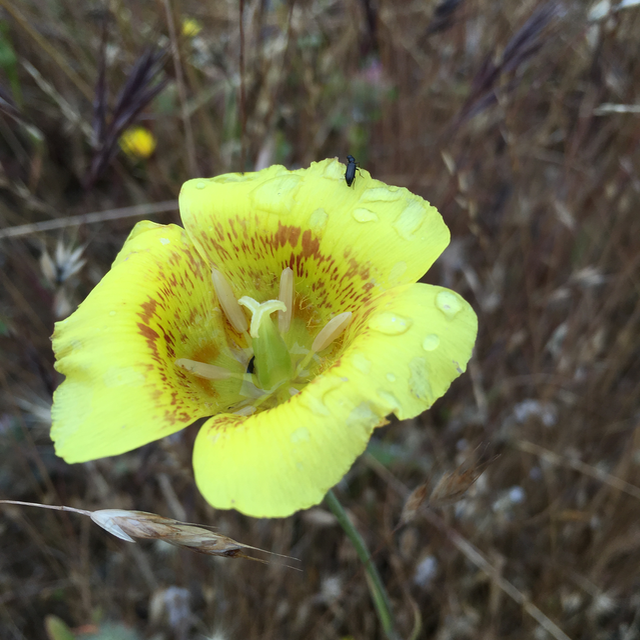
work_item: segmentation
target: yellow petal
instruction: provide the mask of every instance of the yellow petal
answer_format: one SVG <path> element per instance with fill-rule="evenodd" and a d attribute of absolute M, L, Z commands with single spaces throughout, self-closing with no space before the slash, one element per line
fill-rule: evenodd
<path fill-rule="evenodd" d="M 251 416 L 223 415 L 211 419 L 201 429 L 194 447 L 194 468 L 198 487 L 208 501 L 217 508 L 234 508 L 248 515 L 259 517 L 282 517 L 320 502 L 328 489 L 338 482 L 365 448 L 372 432 L 390 412 L 402 419 L 414 417 L 430 406 L 466 368 L 477 333 L 477 319 L 472 309 L 460 296 L 446 289 L 416 283 L 390 290 L 356 313 L 346 333 L 343 351 L 333 365 L 313 380 L 299 393 L 272 409 Z"/>
<path fill-rule="evenodd" d="M 352 187 L 347 186 L 344 178 L 345 166 L 333 158 L 293 172 L 277 165 L 256 173 L 228 174 L 209 179 L 191 180 L 184 184 L 180 196 L 180 210 L 185 227 L 205 258 L 232 280 L 236 290 L 257 299 L 277 298 L 279 276 L 289 266 L 295 273 L 296 297 L 302 305 L 305 298 L 324 314 L 317 322 L 324 323 L 330 316 L 351 309 L 390 287 L 418 281 L 449 243 L 449 232 L 437 210 L 424 200 L 403 188 L 391 187 L 373 178 L 363 169 Z"/>
<path fill-rule="evenodd" d="M 191 374 L 175 364 L 176 360 L 185 358 L 243 373 L 244 365 L 237 361 L 227 346 L 221 314 L 216 303 L 209 267 L 203 263 L 184 230 L 174 225 L 163 226 L 143 221 L 135 227 L 109 272 L 71 317 L 56 324 L 52 343 L 57 359 L 56 368 L 67 377 L 54 394 L 52 435 L 58 455 L 71 463 L 122 453 L 175 432 L 201 417 L 214 414 L 237 402 L 241 380 L 234 379 L 210 381 Z"/>

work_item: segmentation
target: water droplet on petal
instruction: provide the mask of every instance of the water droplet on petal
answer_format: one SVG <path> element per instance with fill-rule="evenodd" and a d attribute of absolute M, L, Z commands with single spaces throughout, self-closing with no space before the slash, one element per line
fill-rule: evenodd
<path fill-rule="evenodd" d="M 395 382 L 396 380 L 396 376 L 392 373 L 388 373 L 387 372 L 386 377 L 389 382 Z"/>
<path fill-rule="evenodd" d="M 196 184 L 196 188 L 200 190 L 204 189 L 207 185 L 206 182 L 202 181 L 201 181 Z"/>
<path fill-rule="evenodd" d="M 400 409 L 400 403 L 396 396 L 392 393 L 385 390 L 378 390 L 377 394 L 382 401 L 383 401 L 383 405 L 386 412 L 394 412 Z"/>
<path fill-rule="evenodd" d="M 390 272 L 389 276 L 391 281 L 395 281 L 400 279 L 405 273 L 407 269 L 407 263 L 403 261 L 400 261 L 393 266 Z"/>
<path fill-rule="evenodd" d="M 310 439 L 310 435 L 308 429 L 305 427 L 300 427 L 291 434 L 290 439 L 291 443 L 295 444 L 301 442 L 308 442 Z"/>
<path fill-rule="evenodd" d="M 387 335 L 399 335 L 407 331 L 412 324 L 412 320 L 408 318 L 405 318 L 393 313 L 383 312 L 373 317 L 369 324 L 370 327 L 375 330 Z"/>
<path fill-rule="evenodd" d="M 403 190 L 397 187 L 387 186 L 382 187 L 376 187 L 367 189 L 362 195 L 360 201 L 363 202 L 376 202 L 395 203 L 401 201 L 401 197 L 397 192 Z"/>
<path fill-rule="evenodd" d="M 440 338 L 435 334 L 428 334 L 423 341 L 422 346 L 424 350 L 429 352 L 435 350 L 439 346 L 440 342 Z"/>
<path fill-rule="evenodd" d="M 370 433 L 371 427 L 379 422 L 384 415 L 376 412 L 369 402 L 361 402 L 358 406 L 354 407 L 346 418 L 346 424 L 351 430 L 360 429 L 366 434 L 367 440 Z"/>
<path fill-rule="evenodd" d="M 251 202 L 255 208 L 262 212 L 271 213 L 281 216 L 290 212 L 294 207 L 296 203 L 295 195 L 300 185 L 302 179 L 300 175 L 289 174 L 288 172 L 283 175 L 278 175 L 270 179 L 260 182 L 260 184 L 254 188 L 250 195 Z"/>
<path fill-rule="evenodd" d="M 450 291 L 440 291 L 436 297 L 436 305 L 441 312 L 449 319 L 453 319 L 462 308 L 462 304 L 457 295 Z"/>
<path fill-rule="evenodd" d="M 415 233 L 426 218 L 425 206 L 419 200 L 412 200 L 404 209 L 400 215 L 393 224 L 394 227 L 401 237 L 406 240 L 412 240 Z"/>
<path fill-rule="evenodd" d="M 112 310 L 112 311 L 109 312 L 110 317 L 111 316 L 115 316 L 117 313 L 117 312 Z"/>
<path fill-rule="evenodd" d="M 365 208 L 359 208 L 352 211 L 352 217 L 358 222 L 364 223 L 369 222 L 378 221 L 379 219 L 377 214 Z"/>
<path fill-rule="evenodd" d="M 352 360 L 355 368 L 365 375 L 370 373 L 371 367 L 371 362 L 365 357 L 361 354 L 358 353 L 353 356 Z"/>
<path fill-rule="evenodd" d="M 166 245 L 170 244 L 170 240 L 166 238 L 160 238 L 160 242 L 162 245 Z"/>
<path fill-rule="evenodd" d="M 294 397 L 297 400 L 309 409 L 312 413 L 327 416 L 331 414 L 324 402 L 314 394 L 312 389 L 307 388 L 301 393 Z"/>
<path fill-rule="evenodd" d="M 327 224 L 328 216 L 327 212 L 322 208 L 317 208 L 311 215 L 309 219 L 309 225 L 313 231 L 317 234 L 321 232 Z"/>
<path fill-rule="evenodd" d="M 425 358 L 417 357 L 411 360 L 409 364 L 410 373 L 409 386 L 411 392 L 413 396 L 420 400 L 425 400 L 429 402 L 433 402 L 433 393 L 428 378 L 427 367 Z"/>

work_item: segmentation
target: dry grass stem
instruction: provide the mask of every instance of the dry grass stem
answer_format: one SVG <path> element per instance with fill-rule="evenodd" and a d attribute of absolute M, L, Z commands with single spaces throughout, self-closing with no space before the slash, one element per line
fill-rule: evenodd
<path fill-rule="evenodd" d="M 41 222 L 0 229 L 0 239 L 28 235 L 58 229 L 128 218 L 147 216 L 162 213 L 177 211 L 178 207 L 177 199 L 162 202 L 137 205 L 58 218 Z"/>

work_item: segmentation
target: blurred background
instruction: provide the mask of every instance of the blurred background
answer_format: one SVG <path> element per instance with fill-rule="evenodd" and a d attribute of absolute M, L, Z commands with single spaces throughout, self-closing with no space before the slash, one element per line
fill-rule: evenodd
<path fill-rule="evenodd" d="M 280 164 L 296 169 L 320 159 L 351 154 L 377 179 L 413 190 L 438 207 L 452 231 L 452 244 L 425 279 L 455 289 L 473 304 L 481 327 L 470 369 L 427 414 L 381 428 L 336 491 L 370 547 L 388 589 L 401 637 L 438 639 L 640 639 L 640 40 L 639 0 L 549 3 L 478 0 L 135 0 L 0 0 L 0 497 L 93 509 L 138 509 L 218 527 L 220 532 L 244 543 L 300 558 L 301 573 L 273 563 L 197 556 L 159 542 L 134 545 L 115 539 L 81 516 L 21 507 L 0 507 L 0 637 L 14 639 L 373 639 L 382 637 L 361 565 L 335 519 L 323 505 L 282 520 L 258 520 L 209 508 L 193 485 L 190 452 L 196 427 L 122 456 L 71 467 L 55 457 L 48 434 L 52 391 L 58 383 L 50 342 L 54 322 L 70 314 L 104 275 L 136 220 L 180 223 L 175 200 L 185 179 Z"/>

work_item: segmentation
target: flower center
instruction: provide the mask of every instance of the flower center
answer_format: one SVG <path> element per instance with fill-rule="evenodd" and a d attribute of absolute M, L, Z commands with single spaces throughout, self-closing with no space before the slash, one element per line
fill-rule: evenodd
<path fill-rule="evenodd" d="M 347 312 L 336 315 L 314 336 L 310 336 L 306 320 L 294 316 L 295 294 L 295 278 L 292 270 L 286 267 L 280 277 L 278 298 L 260 302 L 249 296 L 243 296 L 237 299 L 229 282 L 220 271 L 212 268 L 212 280 L 218 301 L 225 318 L 236 333 L 243 336 L 247 349 L 236 350 L 233 356 L 238 363 L 238 369 L 232 367 L 233 371 L 217 365 L 183 358 L 176 360 L 175 364 L 195 376 L 216 381 L 222 381 L 235 378 L 239 380 L 237 412 L 250 413 L 271 397 L 271 404 L 283 401 L 300 391 L 312 375 L 310 370 L 317 370 L 313 363 L 322 364 L 321 353 L 330 347 L 349 325 L 353 313 Z M 243 307 L 252 315 L 249 322 Z M 277 322 L 271 316 L 277 311 Z M 240 373 L 240 367 L 247 373 Z"/>
<path fill-rule="evenodd" d="M 284 381 L 292 379 L 293 367 L 290 353 L 282 336 L 271 318 L 271 314 L 275 311 L 287 312 L 286 304 L 278 300 L 271 300 L 261 303 L 248 296 L 244 296 L 237 302 L 249 309 L 252 314 L 250 333 L 254 355 L 254 368 L 258 386 L 264 390 L 272 389 Z"/>

